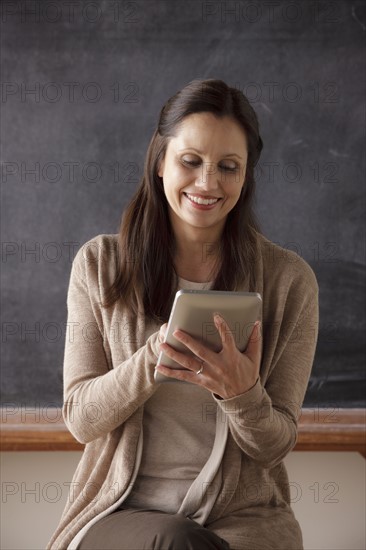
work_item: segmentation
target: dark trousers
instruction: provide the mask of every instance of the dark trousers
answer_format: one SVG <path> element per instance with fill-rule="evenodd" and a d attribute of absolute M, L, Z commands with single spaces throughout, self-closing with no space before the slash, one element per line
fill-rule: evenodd
<path fill-rule="evenodd" d="M 168 514 L 162 511 L 134 509 L 125 509 L 114 512 L 100 520 L 90 528 L 79 545 L 77 550 L 230 550 L 229 544 L 211 531 L 201 526 L 194 521 L 177 514 Z"/>

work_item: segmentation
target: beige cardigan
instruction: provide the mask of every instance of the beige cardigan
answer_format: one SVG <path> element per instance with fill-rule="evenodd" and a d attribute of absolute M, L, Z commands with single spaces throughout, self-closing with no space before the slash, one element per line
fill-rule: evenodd
<path fill-rule="evenodd" d="M 222 478 L 217 497 L 204 524 L 229 542 L 231 548 L 236 550 L 275 548 L 302 549 L 301 531 L 291 509 L 288 476 L 282 461 L 296 443 L 298 421 L 313 361 L 318 331 L 318 286 L 313 272 L 306 262 L 294 253 L 281 248 L 258 234 L 255 268 L 255 288 L 249 288 L 245 282 L 239 290 L 260 292 L 263 299 L 262 325 L 263 329 L 263 350 L 259 382 L 248 392 L 227 400 L 214 399 L 225 418 L 229 429 L 221 466 Z M 159 352 L 158 326 L 152 334 L 153 326 L 143 316 L 135 317 L 118 303 L 108 309 L 101 309 L 100 302 L 114 277 L 116 257 L 117 235 L 99 235 L 81 247 L 73 261 L 67 298 L 68 318 L 64 360 L 64 397 L 63 414 L 67 426 L 76 439 L 86 445 L 72 481 L 68 500 L 57 528 L 46 549 L 66 549 L 84 527 L 108 510 L 131 489 L 141 455 L 141 431 L 144 403 L 159 386 L 153 381 L 154 369 Z"/>

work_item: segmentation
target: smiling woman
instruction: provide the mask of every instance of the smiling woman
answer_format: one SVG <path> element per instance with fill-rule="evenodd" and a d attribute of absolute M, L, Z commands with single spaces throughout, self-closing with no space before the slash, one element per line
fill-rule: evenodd
<path fill-rule="evenodd" d="M 127 306 L 137 315 L 141 300 L 146 315 L 160 324 L 168 319 L 179 277 L 195 282 L 212 282 L 212 289 L 233 290 L 240 287 L 246 278 L 250 286 L 254 284 L 254 257 L 259 228 L 252 208 L 255 186 L 254 173 L 263 145 L 259 132 L 257 116 L 243 93 L 226 85 L 222 80 L 195 80 L 170 98 L 161 110 L 157 127 L 148 147 L 141 184 L 123 216 L 118 240 L 119 268 L 112 284 L 106 291 L 104 305 L 109 307 L 122 297 Z M 183 195 L 190 218 L 194 219 L 194 225 L 175 224 L 175 232 L 172 226 L 179 218 L 175 210 L 181 208 L 177 193 L 171 191 L 183 183 L 190 186 L 183 190 L 195 196 L 209 195 L 206 185 L 217 187 L 219 203 L 211 212 L 190 208 L 195 203 Z M 226 212 L 216 230 L 204 227 L 208 213 L 213 220 L 222 207 Z M 240 191 L 236 203 L 234 197 Z"/>
<path fill-rule="evenodd" d="M 244 94 L 220 80 L 194 80 L 167 101 L 160 112 L 159 121 L 148 148 L 142 181 L 123 215 L 119 235 L 99 235 L 80 248 L 73 262 L 68 293 L 68 323 L 74 327 L 73 338 L 65 341 L 63 415 L 67 426 L 76 439 L 86 445 L 72 483 L 68 502 L 48 548 L 88 550 L 167 549 L 302 550 L 301 530 L 291 508 L 289 482 L 283 460 L 296 444 L 298 418 L 312 366 L 317 337 L 318 315 L 318 286 L 311 268 L 298 256 L 271 243 L 261 234 L 252 209 L 255 183 L 254 170 L 263 146 L 255 113 Z M 162 342 L 175 293 L 180 289 L 204 289 L 261 293 L 263 303 L 262 322 L 255 324 L 245 352 L 239 352 L 225 319 L 215 315 L 213 319 L 222 341 L 222 350 L 214 352 L 182 330 L 173 334 L 193 352 L 193 358 Z M 156 366 L 161 349 L 188 370 Z M 161 384 L 154 380 L 155 367 L 174 381 L 183 380 L 190 383 Z M 97 329 L 92 340 L 86 340 L 82 329 L 92 323 Z M 116 326 L 123 331 L 116 338 Z"/>
<path fill-rule="evenodd" d="M 242 127 L 230 117 L 222 117 L 209 113 L 199 113 L 187 116 L 180 125 L 176 136 L 169 141 L 165 155 L 157 172 L 162 179 L 166 198 L 169 205 L 169 218 L 175 235 L 179 235 L 178 241 L 180 248 L 177 257 L 176 268 L 179 273 L 183 272 L 184 263 L 201 265 L 202 247 L 204 243 L 218 244 L 229 212 L 234 208 L 244 188 L 247 155 L 247 139 Z M 205 281 L 214 276 L 206 270 L 196 274 L 196 279 Z M 210 267 L 207 261 L 206 269 Z"/>

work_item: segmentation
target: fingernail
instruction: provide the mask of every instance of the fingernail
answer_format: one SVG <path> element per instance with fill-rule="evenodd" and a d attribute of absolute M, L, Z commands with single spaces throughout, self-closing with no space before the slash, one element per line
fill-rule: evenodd
<path fill-rule="evenodd" d="M 221 321 L 222 320 L 222 316 L 217 312 L 214 312 L 214 316 L 217 320 Z"/>

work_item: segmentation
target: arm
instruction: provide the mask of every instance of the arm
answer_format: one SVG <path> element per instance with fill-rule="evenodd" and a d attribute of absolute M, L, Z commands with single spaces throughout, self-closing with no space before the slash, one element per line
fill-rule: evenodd
<path fill-rule="evenodd" d="M 158 356 L 159 332 L 152 334 L 143 346 L 134 353 L 130 358 L 111 369 L 108 363 L 103 343 L 101 320 L 95 311 L 95 305 L 91 298 L 86 276 L 82 271 L 81 255 L 75 257 L 71 272 L 67 301 L 68 313 L 68 328 L 65 345 L 64 364 L 64 393 L 63 416 L 69 430 L 80 443 L 87 443 L 110 432 L 124 422 L 154 393 L 158 386 L 154 381 L 153 375 Z"/>
<path fill-rule="evenodd" d="M 276 347 L 270 367 L 268 377 L 263 385 L 259 379 L 253 387 L 246 392 L 230 399 L 222 400 L 215 398 L 217 403 L 228 417 L 231 432 L 237 444 L 246 454 L 266 468 L 270 468 L 278 464 L 295 445 L 297 438 L 297 421 L 301 413 L 301 409 L 313 362 L 317 338 L 318 316 L 318 289 L 316 281 L 305 293 L 301 303 L 294 308 L 293 303 L 298 301 L 297 292 L 289 293 L 281 324 L 277 336 Z M 268 327 L 267 336 L 264 331 L 264 346 L 273 339 L 273 327 Z"/>

